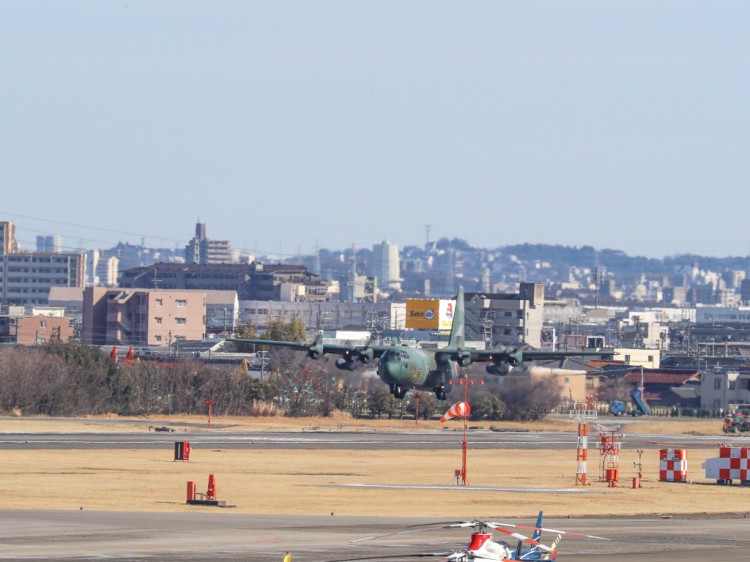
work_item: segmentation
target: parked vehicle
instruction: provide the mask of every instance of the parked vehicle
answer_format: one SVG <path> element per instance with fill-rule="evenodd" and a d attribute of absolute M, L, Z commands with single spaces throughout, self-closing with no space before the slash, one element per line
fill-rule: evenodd
<path fill-rule="evenodd" d="M 747 432 L 750 428 L 750 421 L 747 416 L 739 412 L 735 412 L 727 415 L 724 419 L 722 430 L 726 433 L 730 433 Z"/>
<path fill-rule="evenodd" d="M 633 409 L 628 413 L 632 416 L 649 415 L 650 410 L 645 401 L 641 397 L 641 391 L 637 388 L 630 392 L 631 400 L 633 404 Z M 626 413 L 625 405 L 623 401 L 619 400 L 611 400 L 609 407 L 612 415 L 619 416 Z"/>

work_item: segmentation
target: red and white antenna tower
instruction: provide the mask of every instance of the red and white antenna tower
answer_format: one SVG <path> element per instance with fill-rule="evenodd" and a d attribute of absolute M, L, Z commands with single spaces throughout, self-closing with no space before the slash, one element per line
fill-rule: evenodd
<path fill-rule="evenodd" d="M 587 485 L 587 466 L 588 444 L 588 420 L 596 420 L 598 414 L 597 409 L 597 405 L 592 396 L 587 396 L 585 401 L 570 401 L 569 418 L 578 420 L 577 447 L 577 457 L 576 480 L 575 485 Z"/>

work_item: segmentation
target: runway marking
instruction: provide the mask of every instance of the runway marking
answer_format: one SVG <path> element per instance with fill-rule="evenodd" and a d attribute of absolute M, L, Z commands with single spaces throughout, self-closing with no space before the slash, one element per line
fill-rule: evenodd
<path fill-rule="evenodd" d="M 594 490 L 587 488 L 567 488 L 563 489 L 549 488 L 528 488 L 506 487 L 468 486 L 442 485 L 404 485 L 382 484 L 331 484 L 321 486 L 324 487 L 355 488 L 380 489 L 426 490 L 453 490 L 495 492 L 536 493 L 571 494 L 596 493 L 606 493 L 606 491 Z"/>

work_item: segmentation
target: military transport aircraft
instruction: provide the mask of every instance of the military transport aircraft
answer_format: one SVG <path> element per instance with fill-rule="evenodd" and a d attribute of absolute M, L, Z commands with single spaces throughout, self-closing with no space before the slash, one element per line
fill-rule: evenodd
<path fill-rule="evenodd" d="M 526 349 L 522 347 L 511 347 L 481 350 L 464 346 L 464 296 L 463 287 L 459 287 L 449 340 L 447 347 L 431 350 L 394 345 L 390 346 L 374 345 L 347 346 L 322 343 L 318 337 L 314 341 L 301 343 L 258 339 L 229 339 L 228 341 L 289 348 L 306 352 L 310 358 L 317 359 L 327 354 L 340 355 L 335 364 L 337 368 L 353 371 L 378 359 L 377 375 L 388 385 L 395 398 L 402 399 L 410 389 L 433 391 L 439 400 L 445 400 L 452 386 L 452 381 L 460 376 L 460 370 L 474 362 L 487 362 L 486 373 L 501 376 L 508 374 L 512 367 L 520 365 L 525 361 L 556 359 L 573 356 L 602 355 L 599 351 L 553 351 Z"/>

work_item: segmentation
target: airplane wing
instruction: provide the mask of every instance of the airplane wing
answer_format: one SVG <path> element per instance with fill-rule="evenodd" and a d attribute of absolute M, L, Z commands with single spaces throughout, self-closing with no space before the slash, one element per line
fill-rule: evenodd
<path fill-rule="evenodd" d="M 443 348 L 436 351 L 436 360 L 440 362 L 449 360 L 459 362 L 463 367 L 467 367 L 472 363 L 479 362 L 492 363 L 487 368 L 487 373 L 501 375 L 507 374 L 507 368 L 519 365 L 526 361 L 548 360 L 561 359 L 567 357 L 601 356 L 607 352 L 587 350 L 583 351 L 560 351 L 538 350 L 520 347 L 508 347 L 495 349 L 479 350 L 471 348 Z"/>
<path fill-rule="evenodd" d="M 330 344 L 325 344 L 317 340 L 306 342 L 293 342 L 259 339 L 253 339 L 233 338 L 226 341 L 250 344 L 271 346 L 274 347 L 282 347 L 306 352 L 313 359 L 317 359 L 326 354 L 341 355 L 348 361 L 358 361 L 364 364 L 368 363 L 374 359 L 381 357 L 384 352 L 389 349 L 389 346 L 373 346 L 369 345 L 353 346 L 349 346 Z"/>
<path fill-rule="evenodd" d="M 539 350 L 509 347 L 504 349 L 470 350 L 472 362 L 484 362 L 507 363 L 513 365 L 517 365 L 527 361 L 548 360 L 561 359 L 569 357 L 601 356 L 604 352 L 591 350 L 583 351 L 559 351 Z"/>

